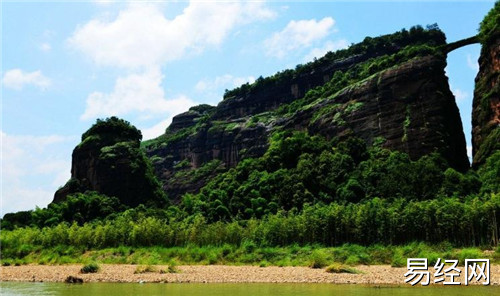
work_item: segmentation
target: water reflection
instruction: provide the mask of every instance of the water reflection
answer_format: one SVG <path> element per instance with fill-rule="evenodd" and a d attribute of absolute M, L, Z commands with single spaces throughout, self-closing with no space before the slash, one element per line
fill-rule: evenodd
<path fill-rule="evenodd" d="M 396 286 L 384 287 L 349 285 L 315 284 L 171 284 L 91 283 L 76 285 L 57 283 L 23 283 L 5 282 L 0 284 L 0 294 L 9 296 L 26 295 L 82 296 L 89 295 L 121 296 L 128 295 L 171 295 L 194 296 L 248 296 L 252 295 L 265 296 L 271 295 L 276 296 L 300 296 L 304 295 L 327 296 L 333 295 L 338 296 L 350 295 L 361 296 L 390 296 L 394 295 L 411 296 L 427 295 L 438 296 L 465 296 L 500 295 L 500 287 L 458 287 L 442 286 L 422 287 Z"/>

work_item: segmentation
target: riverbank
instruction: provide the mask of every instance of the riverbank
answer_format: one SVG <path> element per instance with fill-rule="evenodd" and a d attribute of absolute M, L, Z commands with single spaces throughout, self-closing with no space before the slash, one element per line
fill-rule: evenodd
<path fill-rule="evenodd" d="M 409 285 L 404 282 L 404 275 L 407 271 L 406 267 L 398 268 L 387 265 L 360 265 L 355 267 L 359 274 L 337 273 L 330 273 L 323 269 L 315 269 L 307 267 L 275 267 L 208 265 L 177 266 L 175 273 L 163 272 L 169 270 L 167 265 L 153 265 L 153 272 L 137 273 L 139 265 L 117 264 L 101 264 L 98 273 L 80 274 L 81 264 L 72 264 L 70 265 L 38 265 L 4 266 L 0 267 L 0 281 L 46 282 L 64 282 L 68 276 L 74 276 L 80 278 L 85 282 L 140 282 L 163 283 L 323 283 L 348 284 L 397 285 Z M 500 265 L 491 265 L 491 276 L 490 285 L 500 285 Z M 464 276 L 462 271 L 460 278 L 463 284 Z M 430 268 L 431 274 L 434 269 Z"/>
<path fill-rule="evenodd" d="M 444 243 L 436 245 L 431 245 L 421 242 L 415 242 L 402 246 L 392 245 L 386 246 L 382 245 L 362 246 L 354 244 L 346 244 L 334 247 L 325 247 L 318 245 L 309 245 L 301 246 L 295 245 L 279 247 L 259 246 L 251 241 L 245 241 L 241 245 L 203 246 L 190 245 L 179 247 L 165 247 L 161 246 L 141 247 L 120 246 L 118 247 L 90 249 L 68 245 L 61 245 L 54 247 L 46 247 L 42 245 L 32 245 L 19 243 L 10 244 L 2 240 L 2 257 L 0 262 L 2 266 L 27 265 L 59 265 L 88 263 L 109 264 L 154 265 L 257 265 L 262 267 L 269 266 L 315 266 L 324 267 L 333 263 L 337 263 L 350 266 L 363 265 L 390 265 L 396 267 L 405 267 L 407 263 L 407 258 L 428 258 L 429 262 L 435 262 L 438 258 L 453 259 L 462 262 L 468 258 L 480 258 L 489 259 L 494 264 L 500 264 L 500 248 L 492 249 L 468 248 L 453 248 L 450 244 Z"/>

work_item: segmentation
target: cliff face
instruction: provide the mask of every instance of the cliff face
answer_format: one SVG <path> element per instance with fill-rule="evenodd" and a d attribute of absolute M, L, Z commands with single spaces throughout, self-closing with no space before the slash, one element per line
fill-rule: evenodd
<path fill-rule="evenodd" d="M 494 7 L 490 10 L 481 23 L 478 36 L 482 46 L 479 61 L 480 68 L 475 80 L 475 86 L 472 115 L 472 133 L 473 155 L 473 167 L 477 168 L 486 162 L 487 158 L 500 149 L 500 25 L 500 1 L 496 1 Z"/>
<path fill-rule="evenodd" d="M 217 168 L 221 170 L 234 166 L 244 157 L 257 157 L 263 155 L 267 148 L 267 143 L 270 130 L 270 126 L 259 123 L 252 126 L 246 123 L 248 118 L 241 118 L 225 121 L 208 121 L 209 114 L 197 115 L 191 110 L 175 117 L 165 136 L 168 140 L 156 146 L 148 146 L 146 150 L 153 163 L 158 178 L 163 181 L 164 189 L 169 197 L 175 199 L 188 192 L 195 192 L 205 185 L 206 181 L 218 172 Z M 222 161 L 210 170 L 205 172 L 200 176 L 186 176 L 184 172 L 191 170 L 199 170 L 213 159 Z M 181 122 L 185 123 L 181 128 Z"/>
<path fill-rule="evenodd" d="M 500 149 L 500 34 L 497 35 L 489 40 L 488 44 L 482 47 L 479 63 L 480 68 L 475 80 L 476 84 L 474 93 L 472 117 L 472 133 L 473 155 L 473 166 L 476 167 L 484 163 L 487 158 L 495 151 Z"/>
<path fill-rule="evenodd" d="M 260 87 L 251 90 L 243 94 L 235 95 L 226 95 L 223 101 L 219 103 L 212 118 L 216 120 L 226 120 L 239 118 L 277 109 L 280 105 L 289 103 L 303 97 L 309 90 L 326 83 L 331 80 L 334 73 L 338 71 L 345 71 L 357 64 L 365 62 L 369 59 L 384 55 L 388 55 L 398 51 L 400 47 L 396 45 L 392 45 L 379 51 L 369 52 L 337 60 L 330 63 L 320 65 L 311 70 L 292 74 L 286 79 L 282 79 L 266 83 L 262 83 Z"/>
<path fill-rule="evenodd" d="M 141 143 L 143 149 L 139 148 L 141 133 L 126 122 L 113 118 L 99 122 L 82 136 L 82 142 L 73 151 L 72 179 L 55 194 L 54 202 L 62 201 L 69 193 L 91 190 L 119 198 L 124 204 L 132 206 L 142 203 L 162 201 L 162 193 L 166 192 L 169 198 L 177 202 L 183 194 L 197 192 L 214 176 L 235 166 L 245 158 L 262 156 L 267 151 L 269 139 L 274 132 L 284 130 L 299 130 L 341 140 L 354 135 L 362 139 L 369 145 L 377 144 L 389 149 L 405 152 L 414 160 L 433 152 L 441 154 L 453 168 L 464 172 L 469 166 L 460 116 L 444 70 L 446 65 L 445 34 L 434 28 L 425 30 L 420 27 L 376 38 L 368 38 L 344 51 L 329 54 L 314 62 L 264 78 L 260 78 L 252 85 L 247 84 L 226 93 L 224 99 L 217 107 L 200 105 L 174 117 L 172 123 L 161 137 Z M 164 187 L 162 191 L 142 150 L 146 152 L 153 165 L 155 174 Z M 485 60 L 483 68 L 489 67 L 490 62 Z M 489 60 L 498 59 L 498 53 Z"/>
<path fill-rule="evenodd" d="M 165 134 L 154 140 L 143 143 L 148 155 L 152 159 L 156 174 L 163 183 L 163 188 L 169 197 L 176 200 L 185 192 L 197 192 L 208 180 L 219 172 L 235 166 L 241 160 L 248 157 L 260 157 L 266 152 L 270 135 L 275 131 L 285 129 L 306 130 L 311 134 L 321 134 L 327 138 L 356 136 L 365 140 L 369 145 L 378 142 L 386 148 L 405 152 L 414 160 L 433 152 L 439 152 L 456 170 L 465 171 L 469 167 L 463 130 L 458 110 L 445 73 L 446 57 L 444 51 L 433 49 L 444 45 L 444 37 L 433 37 L 429 44 L 416 46 L 414 51 L 396 42 L 383 43 L 374 38 L 377 48 L 338 59 L 324 59 L 298 70 L 287 70 L 274 77 L 257 80 L 256 84 L 243 86 L 239 89 L 227 92 L 225 98 L 217 107 L 198 106 L 185 113 L 176 116 Z"/>
<path fill-rule="evenodd" d="M 291 121 L 294 127 L 307 126 L 310 133 L 323 135 L 327 137 L 347 137 L 353 135 L 360 137 L 370 144 L 376 139 L 383 141 L 383 147 L 404 152 L 414 159 L 433 152 L 439 152 L 448 161 L 449 165 L 462 171 L 468 170 L 469 164 L 466 154 L 466 146 L 461 121 L 454 97 L 450 90 L 444 71 L 446 64 L 445 56 L 434 56 L 430 55 L 413 59 L 400 65 L 380 72 L 371 77 L 346 88 L 333 96 L 302 112 L 296 114 L 295 119 Z"/>
<path fill-rule="evenodd" d="M 90 191 L 96 191 L 105 195 L 117 197 L 121 203 L 130 206 L 136 206 L 142 203 L 155 203 L 160 204 L 165 201 L 160 187 L 153 175 L 152 168 L 139 146 L 142 136 L 139 131 L 124 121 L 113 117 L 104 121 L 99 121 L 82 136 L 82 142 L 73 150 L 72 161 L 71 178 L 63 187 L 56 191 L 53 202 L 63 201 L 71 193 Z"/>

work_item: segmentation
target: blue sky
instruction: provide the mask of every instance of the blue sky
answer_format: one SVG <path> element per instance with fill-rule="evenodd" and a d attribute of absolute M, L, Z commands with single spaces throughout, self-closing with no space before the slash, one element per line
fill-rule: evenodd
<path fill-rule="evenodd" d="M 52 200 L 54 191 L 70 177 L 71 153 L 83 133 L 96 119 L 116 115 L 129 121 L 142 130 L 145 139 L 160 136 L 173 116 L 199 103 L 216 104 L 221 99 L 223 92 L 260 76 L 266 76 L 323 55 L 327 51 L 346 47 L 362 40 L 366 36 L 377 36 L 413 26 L 437 23 L 446 34 L 449 42 L 475 35 L 481 20 L 493 5 L 493 1 L 399 2 L 395 1 L 377 2 L 296 2 L 277 1 L 265 2 L 205 2 L 195 1 L 157 2 L 137 1 L 128 3 L 105 1 L 74 2 L 64 1 L 47 2 L 39 1 L 26 2 L 2 1 L 1 5 L 2 45 L 1 79 L 2 83 L 1 135 L 2 143 L 2 202 L 1 213 L 44 207 Z M 470 126 L 474 79 L 478 69 L 479 44 L 458 49 L 449 55 L 447 73 L 461 113 L 465 135 L 470 146 Z"/>

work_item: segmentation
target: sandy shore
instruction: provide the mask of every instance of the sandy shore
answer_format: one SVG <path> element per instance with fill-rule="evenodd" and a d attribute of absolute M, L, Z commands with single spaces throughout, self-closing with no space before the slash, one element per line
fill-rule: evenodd
<path fill-rule="evenodd" d="M 99 272 L 92 274 L 80 274 L 81 265 L 58 265 L 54 266 L 38 265 L 31 265 L 0 267 L 0 281 L 7 281 L 64 282 L 68 276 L 74 276 L 82 278 L 84 282 L 146 282 L 169 283 L 265 283 L 326 283 L 349 284 L 404 285 L 404 274 L 408 270 L 404 268 L 395 268 L 385 265 L 368 266 L 362 265 L 355 267 L 361 274 L 341 274 L 329 273 L 322 269 L 314 269 L 306 267 L 268 267 L 246 266 L 223 266 L 219 265 L 203 266 L 177 266 L 178 273 L 159 273 L 161 269 L 165 270 L 168 266 L 154 266 L 159 271 L 139 274 L 135 274 L 137 265 L 102 264 Z M 490 285 L 500 285 L 500 266 L 494 265 L 491 269 Z M 462 271 L 460 279 L 463 283 L 465 277 Z"/>

